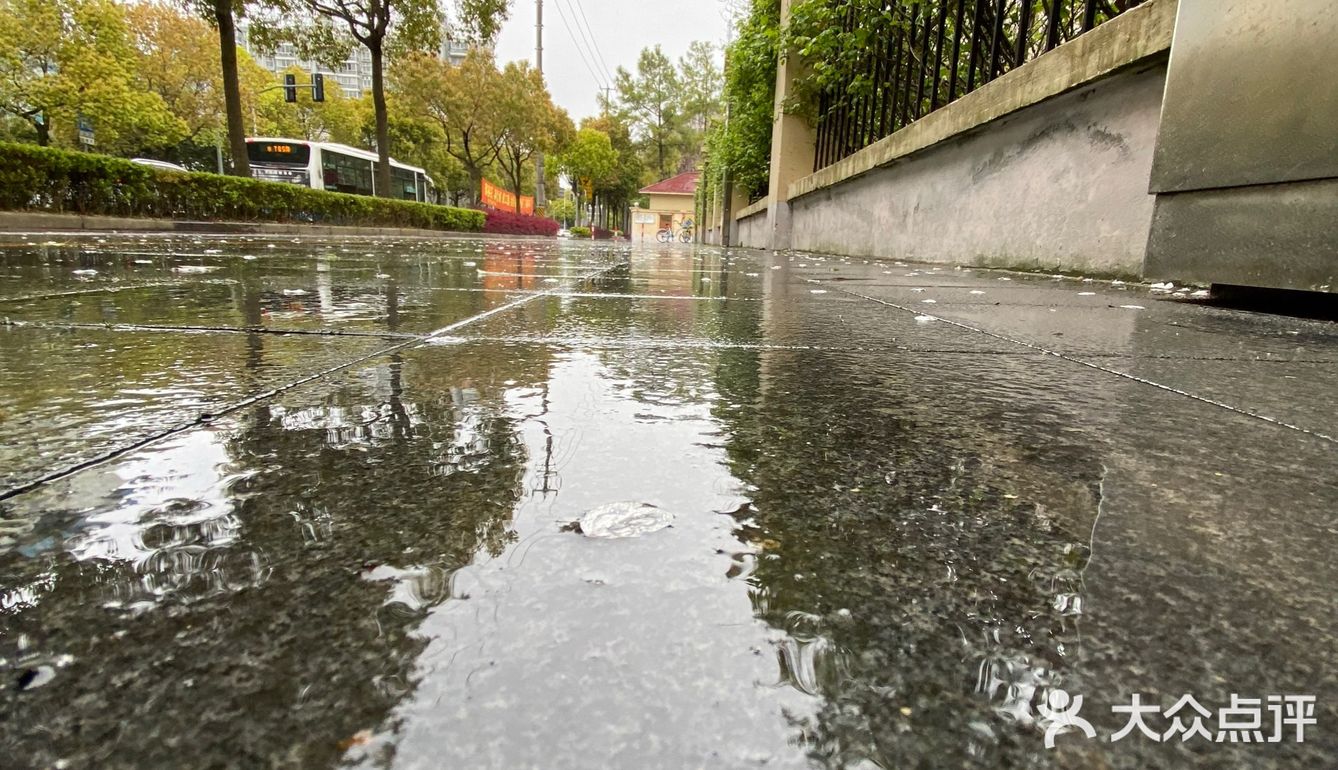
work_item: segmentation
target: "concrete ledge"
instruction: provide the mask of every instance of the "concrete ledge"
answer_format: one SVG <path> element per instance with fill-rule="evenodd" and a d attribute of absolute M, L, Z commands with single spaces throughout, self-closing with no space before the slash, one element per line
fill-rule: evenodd
<path fill-rule="evenodd" d="M 790 200 L 839 184 L 1020 110 L 1075 89 L 1144 60 L 1166 53 L 1170 49 L 1179 0 L 1151 0 L 1113 19 L 985 85 L 858 152 L 791 185 L 787 194 Z"/>
<path fill-rule="evenodd" d="M 63 214 L 39 212 L 0 212 L 0 232 L 98 231 L 107 232 L 156 232 L 333 236 L 345 237 L 354 236 L 456 238 L 494 237 L 478 233 L 451 232 L 411 228 L 386 228 L 287 223 L 195 221 Z"/>
<path fill-rule="evenodd" d="M 744 208 L 735 215 L 735 222 L 740 221 L 764 212 L 768 210 L 770 197 L 763 197 L 763 198 Z"/>

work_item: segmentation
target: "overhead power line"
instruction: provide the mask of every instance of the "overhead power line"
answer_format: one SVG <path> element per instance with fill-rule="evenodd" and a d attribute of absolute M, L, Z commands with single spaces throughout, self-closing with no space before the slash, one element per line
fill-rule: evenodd
<path fill-rule="evenodd" d="M 568 21 L 561 2 L 555 2 L 558 12 L 559 17 L 565 28 L 587 70 L 595 81 L 601 88 L 605 86 L 605 78 L 603 78 L 597 73 L 587 57 L 581 42 L 577 39 L 577 35 L 574 34 Z"/>
<path fill-rule="evenodd" d="M 594 54 L 602 68 L 604 73 L 611 83 L 614 79 L 612 70 L 608 66 L 597 43 L 596 38 L 585 14 L 580 0 L 568 0 L 568 2 L 574 5 L 579 13 L 580 20 L 584 22 L 585 28 L 589 33 L 589 41 Z M 578 30 L 581 25 L 578 23 Z"/>

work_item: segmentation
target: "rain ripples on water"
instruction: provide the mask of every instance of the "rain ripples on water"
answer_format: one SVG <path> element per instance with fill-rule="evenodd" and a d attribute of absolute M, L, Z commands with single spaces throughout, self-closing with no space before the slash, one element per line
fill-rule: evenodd
<path fill-rule="evenodd" d="M 1087 694 L 1093 721 L 1106 732 L 1110 704 L 1134 691 L 1195 694 L 1220 706 L 1230 692 L 1317 691 L 1331 720 L 1338 687 L 1330 671 L 1333 522 L 1298 530 L 1284 499 L 1321 518 L 1338 498 L 1332 482 L 1295 470 L 1328 466 L 1327 448 L 1285 444 L 1246 418 L 963 327 L 986 311 L 979 294 L 1043 296 L 1053 280 L 792 254 L 486 239 L 392 240 L 177 236 L 32 238 L 0 237 L 0 431 L 0 751 L 36 767 L 572 767 L 1259 766 L 1253 747 L 1069 742 L 1047 753 L 1040 706 L 1055 689 Z M 1127 286 L 1110 288 L 1147 309 L 1102 322 L 1073 349 L 1115 332 L 1120 352 L 1163 355 L 1168 338 L 1247 326 L 1238 316 L 1184 318 Z M 1312 743 L 1275 745 L 1269 763 L 1300 765 L 1334 754 L 1333 739 L 1321 731 Z M 1326 331 L 1308 328 L 1296 343 L 1261 334 L 1242 343 L 1265 355 L 1300 344 L 1322 353 Z M 917 307 L 932 291 L 934 324 L 884 303 Z"/>

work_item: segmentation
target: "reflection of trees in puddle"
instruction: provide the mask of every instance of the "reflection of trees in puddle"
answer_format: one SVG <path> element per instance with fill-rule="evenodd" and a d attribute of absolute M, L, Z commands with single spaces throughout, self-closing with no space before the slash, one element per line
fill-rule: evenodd
<path fill-rule="evenodd" d="M 431 352 L 408 364 L 393 360 L 374 376 L 350 375 L 328 396 L 307 391 L 284 396 L 275 407 L 259 406 L 228 424 L 196 432 L 218 450 L 194 477 L 162 476 L 173 467 L 159 445 L 143 450 L 144 467 L 125 460 L 17 502 L 45 512 L 34 531 L 0 559 L 0 598 L 9 606 L 0 656 L 55 676 L 36 689 L 0 692 L 0 743 L 43 765 L 62 758 L 77 766 L 104 766 L 109 751 L 140 765 L 174 765 L 184 744 L 202 764 L 253 766 L 336 764 L 350 735 L 380 728 L 395 704 L 413 690 L 415 660 L 427 644 L 415 631 L 430 609 L 453 598 L 452 575 L 481 551 L 497 554 L 515 538 L 508 523 L 521 492 L 526 457 L 501 392 L 473 383 L 494 381 L 488 359 L 473 374 L 452 355 Z M 126 493 L 126 489 L 158 489 L 164 500 Z M 407 390 L 403 369 L 413 368 L 415 388 Z M 12 646 L 27 638 L 28 654 Z"/>
<path fill-rule="evenodd" d="M 1088 535 L 1098 499 L 1101 467 L 1084 447 L 1010 435 L 1012 424 L 1055 425 L 1058 417 L 999 393 L 964 372 L 961 381 L 921 380 L 914 366 L 902 368 L 859 357 L 809 351 L 764 353 L 760 378 L 754 353 L 728 354 L 716 377 L 723 399 L 713 410 L 724 425 L 734 475 L 755 488 L 750 505 L 735 513 L 738 536 L 753 547 L 751 558 L 737 557 L 731 571 L 751 583 L 756 614 L 786 634 L 778 645 L 782 682 L 824 699 L 816 717 L 795 724 L 819 764 L 836 767 L 870 761 L 880 766 L 915 766 L 934 756 L 944 763 L 1026 761 L 1044 748 L 1032 735 L 1036 705 L 1081 655 L 1078 630 Z M 732 403 L 755 404 L 749 409 L 729 409 Z M 969 404 L 952 394 L 973 393 Z"/>

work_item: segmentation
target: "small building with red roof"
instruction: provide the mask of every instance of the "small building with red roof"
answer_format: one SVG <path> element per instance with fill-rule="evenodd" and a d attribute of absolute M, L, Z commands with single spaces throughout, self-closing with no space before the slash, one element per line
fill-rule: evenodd
<path fill-rule="evenodd" d="M 640 193 L 648 198 L 648 204 L 645 208 L 632 208 L 632 227 L 629 237 L 634 241 L 655 242 L 659 232 L 668 229 L 674 233 L 674 241 L 678 242 L 684 229 L 695 231 L 695 218 L 696 192 L 700 177 L 700 171 L 689 171 L 660 181 L 641 189 Z"/>

